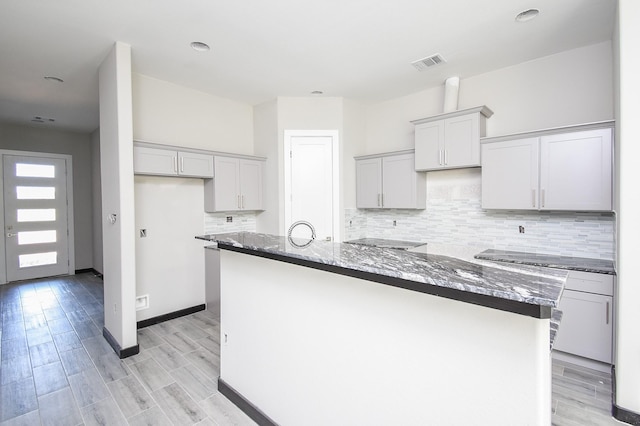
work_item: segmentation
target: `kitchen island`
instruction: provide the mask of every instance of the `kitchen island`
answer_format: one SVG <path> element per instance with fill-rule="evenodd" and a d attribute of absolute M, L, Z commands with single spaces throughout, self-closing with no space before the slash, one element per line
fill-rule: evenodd
<path fill-rule="evenodd" d="M 264 234 L 242 232 L 201 237 L 218 243 L 221 261 L 221 361 L 220 390 L 255 419 L 263 424 L 462 424 L 549 425 L 551 411 L 550 318 L 562 292 L 567 273 L 536 268 L 520 270 L 496 269 L 447 257 L 389 249 L 319 241 L 308 242 Z"/>

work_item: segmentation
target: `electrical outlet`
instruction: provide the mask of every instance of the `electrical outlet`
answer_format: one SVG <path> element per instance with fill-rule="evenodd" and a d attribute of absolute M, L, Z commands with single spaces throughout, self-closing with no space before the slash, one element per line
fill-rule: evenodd
<path fill-rule="evenodd" d="M 525 232 L 525 228 L 523 226 L 519 226 L 518 229 L 519 229 L 519 233 L 524 234 Z"/>
<path fill-rule="evenodd" d="M 393 226 L 397 226 L 397 221 L 395 220 L 393 220 Z"/>
<path fill-rule="evenodd" d="M 229 223 L 233 222 L 233 217 L 231 216 L 227 216 L 226 218 L 226 222 Z"/>
<path fill-rule="evenodd" d="M 144 238 L 147 237 L 147 230 L 145 229 L 140 229 L 139 235 L 140 233 L 140 238 Z"/>

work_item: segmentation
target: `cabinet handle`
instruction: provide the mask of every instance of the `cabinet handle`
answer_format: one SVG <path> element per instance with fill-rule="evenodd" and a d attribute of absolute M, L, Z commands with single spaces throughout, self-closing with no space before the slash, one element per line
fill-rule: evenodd
<path fill-rule="evenodd" d="M 439 165 L 442 165 L 442 151 L 444 150 L 440 149 L 439 152 Z"/>
<path fill-rule="evenodd" d="M 381 194 L 381 207 L 384 207 L 384 194 Z"/>
<path fill-rule="evenodd" d="M 240 210 L 241 206 L 240 195 L 237 195 L 237 206 Z"/>
<path fill-rule="evenodd" d="M 608 326 L 609 322 L 609 316 L 610 306 L 610 302 L 606 302 L 606 323 Z"/>
<path fill-rule="evenodd" d="M 444 150 L 444 165 L 447 165 L 448 163 L 448 153 L 447 155 L 448 151 L 446 150 Z"/>
<path fill-rule="evenodd" d="M 534 189 L 532 189 L 532 207 L 536 207 L 536 190 Z"/>
<path fill-rule="evenodd" d="M 244 209 L 245 207 L 244 195 L 241 195 L 241 208 Z"/>
<path fill-rule="evenodd" d="M 380 207 L 381 205 L 381 196 L 380 192 L 377 196 L 377 206 Z"/>
<path fill-rule="evenodd" d="M 181 160 L 180 171 L 183 172 L 184 172 L 184 157 L 180 157 L 182 158 L 179 160 Z"/>
<path fill-rule="evenodd" d="M 545 207 L 545 189 L 541 189 L 541 207 Z"/>
<path fill-rule="evenodd" d="M 174 156 L 173 158 L 174 172 L 178 173 L 177 160 L 177 156 Z"/>

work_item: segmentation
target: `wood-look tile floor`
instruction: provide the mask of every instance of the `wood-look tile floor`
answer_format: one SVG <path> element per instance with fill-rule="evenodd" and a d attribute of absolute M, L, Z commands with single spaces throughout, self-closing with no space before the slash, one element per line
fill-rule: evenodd
<path fill-rule="evenodd" d="M 0 287 L 0 359 L 0 425 L 204 425 L 255 425 L 253 421 L 217 391 L 217 379 L 219 375 L 219 323 L 213 314 L 205 311 L 138 330 L 139 355 L 120 360 L 102 336 L 103 320 L 103 284 L 101 279 L 89 273 L 3 285 Z"/>
<path fill-rule="evenodd" d="M 139 354 L 121 361 L 102 337 L 103 319 L 103 284 L 101 279 L 88 272 L 74 276 L 43 279 L 0 286 L 0 359 L 0 425 L 241 425 L 256 424 L 218 392 L 216 380 L 219 374 L 219 323 L 213 314 L 204 311 L 138 330 Z M 611 379 L 609 375 L 559 361 L 553 360 L 553 380 L 552 423 L 557 426 L 622 425 L 611 417 Z"/>

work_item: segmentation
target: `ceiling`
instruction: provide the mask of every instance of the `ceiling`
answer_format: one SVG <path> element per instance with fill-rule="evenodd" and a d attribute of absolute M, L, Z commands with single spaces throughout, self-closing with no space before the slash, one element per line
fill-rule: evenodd
<path fill-rule="evenodd" d="M 275 0 L 101 0 L 0 0 L 0 120 L 87 132 L 99 127 L 97 69 L 115 41 L 131 44 L 133 71 L 219 96 L 254 105 L 282 96 L 309 96 L 317 89 L 327 95 L 372 102 L 393 98 L 440 85 L 450 76 L 467 77 L 570 49 L 611 40 L 614 20 L 615 1 L 611 0 Z M 436 53 L 441 54 L 447 62 L 420 72 L 409 63 Z M 516 14 L 531 7 L 542 11 L 536 19 L 523 23 L 514 21 Z M 190 48 L 191 41 L 202 41 L 212 46 L 210 52 L 197 52 Z M 60 77 L 63 83 L 45 80 L 45 76 Z M 32 122 L 35 116 L 42 117 L 43 124 Z"/>

